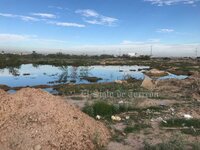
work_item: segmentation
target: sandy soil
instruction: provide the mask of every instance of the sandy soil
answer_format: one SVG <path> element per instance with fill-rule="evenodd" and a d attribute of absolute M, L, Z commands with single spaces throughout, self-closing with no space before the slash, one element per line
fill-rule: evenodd
<path fill-rule="evenodd" d="M 28 88 L 19 91 L 15 94 L 6 94 L 4 91 L 0 90 L 0 149 L 3 150 L 51 150 L 49 149 L 55 150 L 59 149 L 60 150 L 90 150 L 95 149 L 95 145 L 106 145 L 110 137 L 110 134 L 106 127 L 100 122 L 98 122 L 83 113 L 78 109 L 65 101 L 61 97 L 56 97 L 46 92 L 39 90 Z"/>

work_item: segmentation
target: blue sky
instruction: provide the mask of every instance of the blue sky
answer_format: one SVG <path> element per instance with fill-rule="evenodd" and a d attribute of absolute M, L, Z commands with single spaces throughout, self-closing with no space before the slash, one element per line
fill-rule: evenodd
<path fill-rule="evenodd" d="M 200 49 L 200 0 L 19 0 L 0 0 L 0 49 L 31 50 L 36 50 L 41 52 L 48 51 L 55 51 L 78 52 L 85 53 L 89 52 L 94 53 L 100 53 L 104 52 L 113 53 L 121 53 L 118 51 L 129 52 L 148 53 L 151 44 L 154 47 L 156 55 L 174 55 L 172 53 L 179 55 L 192 56 L 196 48 Z"/>

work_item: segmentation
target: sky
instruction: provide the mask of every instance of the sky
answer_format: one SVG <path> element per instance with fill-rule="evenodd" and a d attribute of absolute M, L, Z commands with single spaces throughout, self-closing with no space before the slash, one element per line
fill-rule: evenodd
<path fill-rule="evenodd" d="M 30 51 L 35 50 L 40 53 L 53 52 L 79 53 L 84 54 L 102 54 L 102 53 L 119 55 L 125 53 L 136 52 L 140 54 L 149 54 L 152 46 L 154 56 L 196 56 L 195 50 L 200 51 L 200 0 L 0 0 L 0 50 Z"/>

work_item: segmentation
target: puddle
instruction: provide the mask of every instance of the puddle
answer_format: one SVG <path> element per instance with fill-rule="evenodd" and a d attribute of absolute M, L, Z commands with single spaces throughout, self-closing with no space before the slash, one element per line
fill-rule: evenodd
<path fill-rule="evenodd" d="M 159 78 L 159 80 L 173 79 L 177 79 L 182 80 L 188 78 L 188 76 L 184 75 L 179 75 L 169 74 L 169 75 L 162 77 Z"/>
<path fill-rule="evenodd" d="M 22 65 L 18 68 L 8 67 L 9 68 L 0 69 L 0 84 L 6 85 L 12 87 L 21 87 L 43 85 L 54 85 L 66 83 L 80 84 L 84 84 L 91 83 L 90 81 L 84 79 L 91 78 L 98 78 L 102 80 L 97 80 L 97 83 L 114 82 L 112 81 L 119 80 L 123 80 L 129 78 L 127 77 L 131 77 L 138 80 L 143 80 L 144 76 L 143 72 L 151 67 L 147 66 L 81 66 L 77 67 L 71 66 L 59 66 L 59 67 L 48 65 L 41 65 L 35 66 L 31 64 L 24 64 L 26 65 Z M 177 78 L 175 79 L 184 79 L 188 77 L 186 76 L 180 75 L 180 76 L 172 74 L 169 74 L 169 75 L 159 78 L 160 80 Z M 46 89 L 47 91 L 51 91 L 50 89 Z"/>
<path fill-rule="evenodd" d="M 52 94 L 54 95 L 58 95 L 60 93 L 58 91 L 52 88 L 46 88 L 42 89 L 42 90 Z"/>
<path fill-rule="evenodd" d="M 87 77 L 95 77 L 103 79 L 96 82 L 99 82 L 97 83 L 106 82 L 112 82 L 116 80 L 122 80 L 130 76 L 131 77 L 137 79 L 144 79 L 144 75 L 141 70 L 145 70 L 149 68 L 148 66 L 82 66 L 78 67 L 68 66 L 63 66 L 57 67 L 49 65 L 40 65 L 36 67 L 35 67 L 31 64 L 25 64 L 27 65 L 22 65 L 18 68 L 14 68 L 10 67 L 8 68 L 0 69 L 0 84 L 2 84 L 7 85 L 11 87 L 45 85 L 54 85 L 64 83 L 73 83 L 78 84 L 91 83 L 83 78 Z"/>

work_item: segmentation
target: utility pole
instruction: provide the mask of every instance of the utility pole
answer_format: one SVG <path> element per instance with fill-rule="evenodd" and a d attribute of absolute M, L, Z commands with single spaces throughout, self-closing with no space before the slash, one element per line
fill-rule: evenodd
<path fill-rule="evenodd" d="M 195 53 L 196 59 L 198 56 L 198 51 L 196 47 Z"/>
<path fill-rule="evenodd" d="M 152 58 L 153 53 L 152 44 L 151 47 L 150 55 Z"/>

